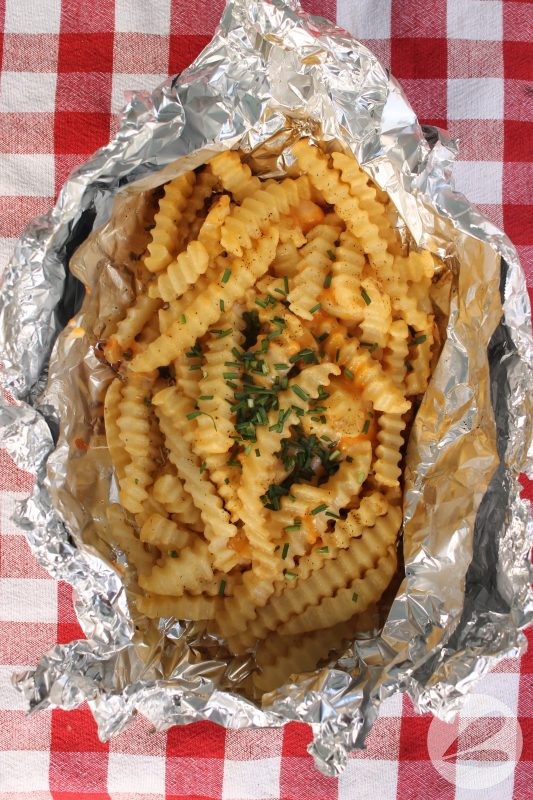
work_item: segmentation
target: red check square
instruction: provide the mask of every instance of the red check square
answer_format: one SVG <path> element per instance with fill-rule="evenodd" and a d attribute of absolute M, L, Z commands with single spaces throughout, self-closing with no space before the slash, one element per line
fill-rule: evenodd
<path fill-rule="evenodd" d="M 58 62 L 58 72 L 113 72 L 113 32 L 99 32 L 97 33 L 61 33 Z"/>

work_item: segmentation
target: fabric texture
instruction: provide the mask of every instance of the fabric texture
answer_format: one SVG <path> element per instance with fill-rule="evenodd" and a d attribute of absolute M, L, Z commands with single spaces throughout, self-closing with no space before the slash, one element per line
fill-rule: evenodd
<path fill-rule="evenodd" d="M 451 736 L 445 756 L 452 772 L 443 778 L 430 761 L 431 715 L 416 715 L 409 700 L 400 696 L 387 700 L 363 751 L 354 753 L 339 781 L 318 774 L 306 749 L 312 734 L 306 726 L 290 723 L 284 729 L 228 731 L 206 722 L 157 733 L 141 717 L 119 737 L 106 744 L 100 742 L 88 707 L 69 712 L 53 710 L 26 717 L 20 697 L 8 682 L 11 672 L 33 666 L 46 649 L 82 635 L 73 610 L 70 587 L 55 582 L 36 564 L 23 535 L 10 520 L 14 504 L 28 493 L 33 482 L 0 450 L 0 800 L 76 800 L 179 800 L 347 800 L 441 798 L 445 800 L 533 798 L 533 656 L 503 662 L 475 688 L 489 697 L 505 716 L 464 712 L 442 737 Z M 5 268 L 17 237 L 29 219 L 48 210 L 71 169 L 109 139 L 128 90 L 153 88 L 169 74 L 184 69 L 210 39 L 224 6 L 223 0 L 90 0 L 0 0 L 0 268 Z M 532 0 L 433 0 L 303 0 L 304 9 L 334 19 L 366 43 L 399 79 L 421 122 L 440 125 L 460 139 L 460 158 L 455 168 L 456 186 L 508 233 L 520 252 L 530 288 L 533 284 L 533 8 Z M 492 777 L 491 768 L 509 758 L 509 741 L 519 744 L 521 729 L 523 744 L 518 767 Z M 507 744 L 501 745 L 502 730 L 513 733 Z M 500 746 L 486 744 L 500 730 Z M 526 496 L 533 497 L 532 485 L 524 482 Z"/>

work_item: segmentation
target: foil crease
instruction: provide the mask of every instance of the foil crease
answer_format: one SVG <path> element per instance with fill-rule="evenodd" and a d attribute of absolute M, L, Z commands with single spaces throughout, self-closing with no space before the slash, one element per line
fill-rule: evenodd
<path fill-rule="evenodd" d="M 13 679 L 32 712 L 48 706 L 72 708 L 87 699 L 104 740 L 119 733 L 138 712 L 160 729 L 206 718 L 228 727 L 281 726 L 291 719 L 311 723 L 315 737 L 309 748 L 322 772 L 339 775 L 351 750 L 362 746 L 384 699 L 401 690 L 409 693 L 420 711 L 430 711 L 447 721 L 459 710 L 470 687 L 502 658 L 521 654 L 526 644 L 523 630 L 533 616 L 529 554 L 533 530 L 528 504 L 519 498 L 519 472 L 533 469 L 531 414 L 533 348 L 528 294 L 515 249 L 504 234 L 453 189 L 452 167 L 457 145 L 435 127 L 422 129 L 397 83 L 362 44 L 326 20 L 304 14 L 296 0 L 230 0 L 213 40 L 190 67 L 153 92 L 134 95 L 125 109 L 117 137 L 71 174 L 52 212 L 30 224 L 17 244 L 0 299 L 0 343 L 6 398 L 0 412 L 3 444 L 19 466 L 36 474 L 35 491 L 16 513 L 38 560 L 54 576 L 74 585 L 76 611 L 87 639 L 53 647 L 35 668 Z M 99 316 L 106 312 L 106 296 L 124 303 L 132 290 L 116 263 L 147 192 L 225 148 L 242 147 L 264 175 L 282 175 L 291 165 L 289 145 L 301 134 L 345 146 L 393 200 L 416 243 L 429 248 L 442 259 L 451 278 L 446 334 L 440 358 L 412 429 L 407 456 L 403 536 L 405 574 L 381 630 L 355 640 L 347 651 L 317 671 L 296 677 L 255 704 L 244 691 L 254 659 L 230 657 L 218 640 L 193 623 L 133 618 L 126 599 L 130 586 L 109 563 L 94 530 L 105 502 L 116 497 L 104 442 L 94 448 L 95 458 L 73 450 L 74 437 L 93 437 L 94 408 L 110 375 L 94 356 Z M 94 334 L 73 338 L 72 324 Z"/>

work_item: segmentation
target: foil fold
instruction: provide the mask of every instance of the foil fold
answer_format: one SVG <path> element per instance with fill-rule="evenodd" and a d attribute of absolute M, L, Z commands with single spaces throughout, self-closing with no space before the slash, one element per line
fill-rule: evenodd
<path fill-rule="evenodd" d="M 420 127 L 398 84 L 363 45 L 328 21 L 304 14 L 295 0 L 230 0 L 213 40 L 190 67 L 152 93 L 135 94 L 125 108 L 117 137 L 71 174 L 53 211 L 29 225 L 16 247 L 0 300 L 0 343 L 6 398 L 0 412 L 3 444 L 19 466 L 36 474 L 35 491 L 16 513 L 38 560 L 52 575 L 74 585 L 76 611 L 87 639 L 57 646 L 45 654 L 36 668 L 14 678 L 31 712 L 51 705 L 70 709 L 87 699 L 103 739 L 119 734 L 137 712 L 147 717 L 158 730 L 206 718 L 228 727 L 280 726 L 294 719 L 313 725 L 314 739 L 310 749 L 320 770 L 332 776 L 341 773 L 350 751 L 362 745 L 385 697 L 407 690 L 418 708 L 448 720 L 459 710 L 471 686 L 503 657 L 520 655 L 526 645 L 523 630 L 533 616 L 529 554 L 533 530 L 528 504 L 520 499 L 518 473 L 533 468 L 531 418 L 532 321 L 524 278 L 514 246 L 453 187 L 452 167 L 458 146 L 440 130 Z M 110 564 L 95 534 L 102 505 L 115 492 L 103 443 L 93 459 L 71 449 L 74 436 L 90 437 L 100 390 L 110 376 L 93 354 L 106 296 L 128 298 L 128 282 L 116 265 L 130 226 L 149 191 L 225 148 L 242 147 L 263 175 L 282 175 L 291 166 L 290 145 L 302 133 L 349 149 L 378 185 L 389 193 L 415 242 L 441 257 L 449 278 L 445 336 L 440 358 L 412 429 L 407 456 L 403 535 L 404 576 L 381 629 L 370 632 L 316 672 L 294 677 L 258 704 L 247 695 L 247 679 L 254 666 L 252 657 L 231 657 L 219 641 L 195 624 L 173 620 L 152 623 L 131 614 L 127 599 L 130 586 Z M 78 340 L 70 334 L 69 321 L 89 333 Z"/>

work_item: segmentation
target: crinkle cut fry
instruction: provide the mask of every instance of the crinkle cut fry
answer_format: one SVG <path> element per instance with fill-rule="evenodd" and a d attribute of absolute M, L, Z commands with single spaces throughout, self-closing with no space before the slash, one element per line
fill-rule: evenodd
<path fill-rule="evenodd" d="M 171 181 L 165 185 L 163 196 L 159 202 L 159 209 L 154 218 L 154 226 L 151 232 L 152 239 L 147 248 L 149 254 L 144 258 L 144 263 L 148 270 L 155 273 L 160 272 L 171 262 L 178 244 L 179 222 L 183 212 L 192 193 L 196 179 L 193 172 L 187 172 Z"/>
<path fill-rule="evenodd" d="M 147 489 L 153 481 L 159 449 L 159 442 L 152 425 L 153 412 L 150 406 L 150 400 L 156 378 L 156 372 L 141 374 L 128 373 L 122 392 L 122 399 L 119 405 L 119 415 L 117 421 L 119 436 L 131 460 L 124 468 L 124 477 L 119 481 L 121 503 L 129 512 L 136 513 L 142 512 L 142 505 L 148 496 Z"/>
<path fill-rule="evenodd" d="M 104 404 L 104 418 L 107 444 L 116 477 L 119 482 L 125 478 L 125 468 L 131 459 L 120 439 L 120 430 L 117 424 L 119 413 L 119 407 L 122 400 L 122 381 L 117 377 L 111 383 L 106 392 Z"/>
<path fill-rule="evenodd" d="M 186 322 L 177 321 L 173 323 L 167 333 L 161 336 L 142 353 L 135 357 L 131 363 L 131 369 L 140 372 L 166 365 L 195 343 L 221 316 L 221 303 L 227 308 L 231 308 L 234 302 L 242 297 L 267 270 L 275 255 L 278 239 L 278 234 L 276 228 L 269 228 L 253 249 L 246 251 L 242 259 L 234 259 L 231 267 L 221 273 L 216 283 L 212 284 L 192 302 L 188 310 Z"/>

